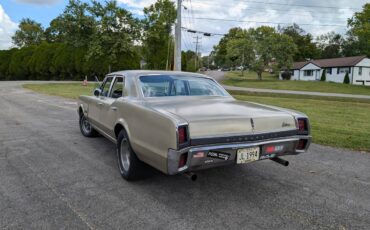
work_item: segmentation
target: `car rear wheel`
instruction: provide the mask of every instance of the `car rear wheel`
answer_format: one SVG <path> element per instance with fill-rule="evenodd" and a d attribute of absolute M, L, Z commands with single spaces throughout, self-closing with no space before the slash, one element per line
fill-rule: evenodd
<path fill-rule="evenodd" d="M 80 129 L 81 133 L 86 137 L 94 137 L 98 135 L 97 131 L 93 128 L 88 120 L 85 116 L 86 115 L 82 114 L 79 121 Z"/>
<path fill-rule="evenodd" d="M 125 130 L 121 130 L 118 136 L 117 141 L 117 154 L 119 170 L 122 177 L 127 180 L 136 180 L 140 178 L 145 170 L 145 164 L 139 160 L 134 152 L 131 147 L 128 136 Z"/>

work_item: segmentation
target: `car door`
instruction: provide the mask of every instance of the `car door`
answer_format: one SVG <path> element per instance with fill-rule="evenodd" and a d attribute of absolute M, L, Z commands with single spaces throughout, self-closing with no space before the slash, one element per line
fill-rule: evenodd
<path fill-rule="evenodd" d="M 102 129 L 102 123 L 100 118 L 101 108 L 103 104 L 103 102 L 105 98 L 108 94 L 114 78 L 114 76 L 107 76 L 104 80 L 100 88 L 101 89 L 101 93 L 98 97 L 94 97 L 92 101 L 89 105 L 89 109 L 88 114 L 89 119 L 96 128 L 101 129 Z"/>
<path fill-rule="evenodd" d="M 115 137 L 114 131 L 114 127 L 117 117 L 117 112 L 118 108 L 113 104 L 117 99 L 123 97 L 125 90 L 125 77 L 123 76 L 117 75 L 114 79 L 113 84 L 109 93 L 102 101 L 102 103 L 100 115 L 100 119 L 102 127 L 102 131 L 112 137 Z"/>

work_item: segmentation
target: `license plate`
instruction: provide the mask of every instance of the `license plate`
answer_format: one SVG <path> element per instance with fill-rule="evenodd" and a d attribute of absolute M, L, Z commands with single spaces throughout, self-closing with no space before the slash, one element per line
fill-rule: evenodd
<path fill-rule="evenodd" d="M 237 163 L 240 164 L 247 163 L 259 160 L 260 148 L 258 147 L 251 147 L 249 148 L 238 149 L 237 152 Z"/>

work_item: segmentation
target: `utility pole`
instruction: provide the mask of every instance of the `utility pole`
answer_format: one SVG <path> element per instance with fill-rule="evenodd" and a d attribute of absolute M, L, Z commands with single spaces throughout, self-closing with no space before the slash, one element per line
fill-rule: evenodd
<path fill-rule="evenodd" d="M 181 17 L 182 3 L 181 5 L 182 0 L 177 0 L 177 21 L 175 27 L 175 41 L 174 60 L 174 70 L 177 71 L 181 71 Z"/>
<path fill-rule="evenodd" d="M 199 40 L 201 37 L 197 35 L 198 36 L 194 37 L 196 39 L 195 44 L 196 44 L 195 48 L 196 48 L 195 52 L 196 56 L 195 61 L 195 68 L 197 71 L 198 67 L 197 69 L 198 65 L 198 50 L 200 41 Z"/>
<path fill-rule="evenodd" d="M 243 78 L 244 76 L 244 70 L 245 56 L 245 49 L 243 48 L 242 60 L 242 64 L 241 65 L 242 71 L 241 71 Z"/>

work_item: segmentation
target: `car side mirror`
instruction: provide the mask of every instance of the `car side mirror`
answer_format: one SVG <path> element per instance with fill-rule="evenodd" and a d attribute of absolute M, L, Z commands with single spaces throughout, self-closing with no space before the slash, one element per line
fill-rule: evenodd
<path fill-rule="evenodd" d="M 102 91 L 100 88 L 96 88 L 94 91 L 94 95 L 97 97 L 99 97 L 101 95 Z"/>

